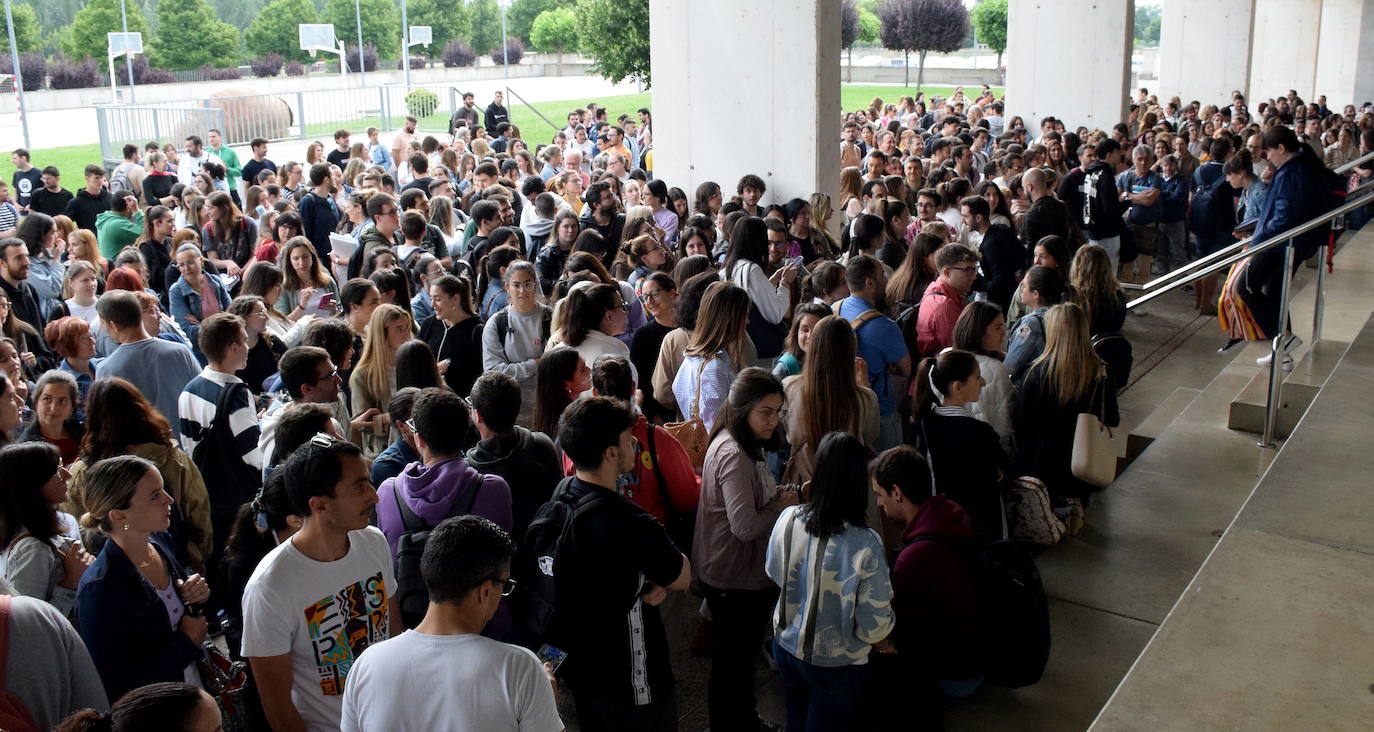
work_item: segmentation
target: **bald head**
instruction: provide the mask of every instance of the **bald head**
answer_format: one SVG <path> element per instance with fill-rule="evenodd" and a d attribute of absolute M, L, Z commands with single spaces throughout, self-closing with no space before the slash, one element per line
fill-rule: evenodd
<path fill-rule="evenodd" d="M 1027 192 L 1029 198 L 1033 201 L 1044 195 L 1048 194 L 1046 187 L 1046 173 L 1040 167 L 1032 167 L 1025 172 L 1022 179 L 1023 185 Z"/>

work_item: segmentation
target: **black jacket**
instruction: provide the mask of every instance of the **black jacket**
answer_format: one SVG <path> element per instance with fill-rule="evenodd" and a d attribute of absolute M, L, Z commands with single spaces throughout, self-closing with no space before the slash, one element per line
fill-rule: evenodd
<path fill-rule="evenodd" d="M 1066 245 L 1071 246 L 1069 228 L 1068 210 L 1063 202 L 1050 195 L 1045 195 L 1032 203 L 1024 218 L 1024 242 L 1027 249 L 1033 251 L 1035 245 L 1045 236 L 1054 235 L 1062 237 Z"/>
<path fill-rule="evenodd" d="M 1006 312 L 1021 275 L 1026 269 L 1027 252 L 1015 235 L 1011 228 L 1003 224 L 993 224 L 985 232 L 980 246 L 981 266 L 984 275 L 989 300 Z"/>
<path fill-rule="evenodd" d="M 509 122 L 509 114 L 507 108 L 493 102 L 485 110 L 483 122 L 483 127 L 490 133 L 495 133 L 496 126 L 501 122 Z"/>
<path fill-rule="evenodd" d="M 72 200 L 68 202 L 64 213 L 75 222 L 78 228 L 95 231 L 95 221 L 98 214 L 112 209 L 112 195 L 109 190 L 103 188 L 99 196 L 92 196 L 83 188 L 75 194 Z"/>
<path fill-rule="evenodd" d="M 25 339 L 28 350 L 32 351 L 37 359 L 37 364 L 33 371 L 40 374 L 45 371 L 56 367 L 60 359 L 47 345 L 42 336 L 48 322 L 48 315 L 43 309 L 34 288 L 26 281 L 20 281 L 17 287 L 10 285 L 8 281 L 0 277 L 0 288 L 10 302 L 11 309 L 15 317 L 33 327 L 38 335 L 29 337 Z"/>
<path fill-rule="evenodd" d="M 510 488 L 513 514 L 513 536 L 522 538 L 534 514 L 549 498 L 562 477 L 562 465 L 558 453 L 549 437 L 517 425 L 513 432 L 484 439 L 468 451 L 466 458 L 470 466 L 482 473 L 502 477 Z"/>

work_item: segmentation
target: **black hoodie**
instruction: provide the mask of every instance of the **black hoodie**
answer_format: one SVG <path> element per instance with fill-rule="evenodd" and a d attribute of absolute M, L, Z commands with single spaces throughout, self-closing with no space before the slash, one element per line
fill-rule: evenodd
<path fill-rule="evenodd" d="M 66 206 L 65 214 L 73 220 L 79 228 L 95 232 L 95 223 L 97 215 L 112 208 L 112 195 L 108 189 L 102 189 L 98 196 L 93 196 L 85 189 L 78 190 L 73 199 Z"/>
<path fill-rule="evenodd" d="M 466 454 L 468 464 L 480 472 L 505 478 L 511 492 L 513 515 L 513 536 L 518 543 L 522 539 L 534 513 L 547 501 L 563 476 L 562 462 L 556 449 L 548 436 L 516 425 L 512 432 L 483 439 Z"/>

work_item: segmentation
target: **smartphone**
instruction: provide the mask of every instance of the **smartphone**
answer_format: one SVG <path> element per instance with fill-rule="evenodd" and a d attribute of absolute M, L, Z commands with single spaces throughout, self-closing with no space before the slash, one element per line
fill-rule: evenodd
<path fill-rule="evenodd" d="M 567 659 L 567 653 L 562 650 L 548 644 L 543 644 L 538 651 L 537 656 L 541 662 L 550 664 L 551 672 L 556 673 L 561 665 Z"/>

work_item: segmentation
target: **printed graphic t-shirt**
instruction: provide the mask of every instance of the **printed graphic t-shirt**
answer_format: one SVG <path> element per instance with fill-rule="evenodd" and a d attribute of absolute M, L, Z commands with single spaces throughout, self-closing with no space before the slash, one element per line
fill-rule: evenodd
<path fill-rule="evenodd" d="M 252 574 L 243 597 L 244 628 L 241 653 L 246 657 L 268 657 L 291 653 L 293 670 L 292 700 L 311 732 L 339 729 L 346 678 L 359 655 L 372 644 L 388 639 L 388 602 L 395 583 L 386 536 L 375 526 L 349 533 L 350 549 L 342 559 L 326 563 L 307 558 L 288 540 L 267 555 Z"/>

